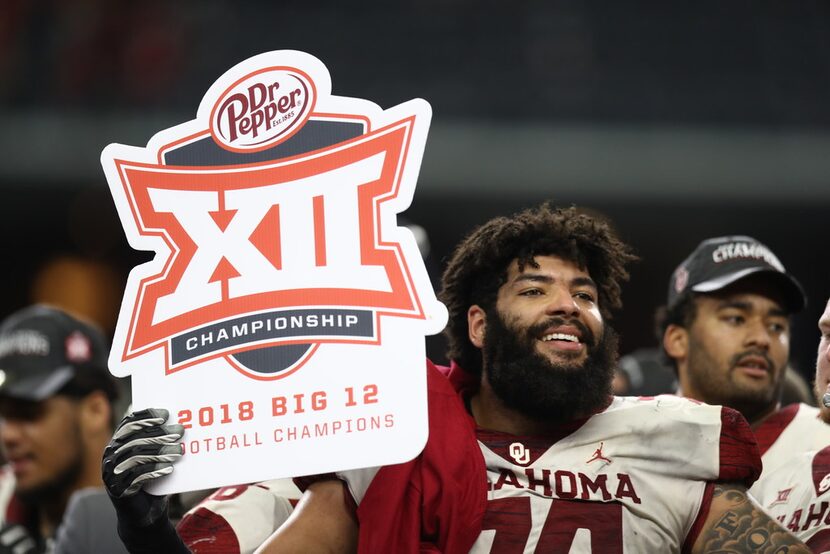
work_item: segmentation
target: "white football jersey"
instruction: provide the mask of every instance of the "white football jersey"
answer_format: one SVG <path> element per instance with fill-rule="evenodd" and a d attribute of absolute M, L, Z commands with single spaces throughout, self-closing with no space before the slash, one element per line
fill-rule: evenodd
<path fill-rule="evenodd" d="M 478 435 L 488 474 L 488 504 L 482 531 L 472 551 L 476 554 L 514 552 L 523 554 L 554 552 L 606 554 L 656 552 L 678 552 L 695 540 L 700 509 L 711 500 L 711 481 L 751 481 L 759 471 L 757 456 L 748 426 L 736 412 L 668 395 L 653 398 L 616 398 L 610 407 L 584 421 L 563 428 L 560 437 L 522 437 L 479 430 Z"/>
<path fill-rule="evenodd" d="M 770 473 L 765 472 L 763 479 L 758 481 L 753 489 L 753 495 L 766 512 L 818 553 L 826 552 L 830 553 L 830 486 L 830 446 L 818 451 L 799 454 Z"/>
<path fill-rule="evenodd" d="M 264 542 L 288 517 L 301 493 L 290 479 L 279 479 L 254 484 L 224 487 L 219 489 L 186 513 L 177 527 L 179 535 L 194 554 L 250 554 Z"/>
<path fill-rule="evenodd" d="M 553 552 L 606 554 L 679 553 L 694 543 L 710 501 L 714 481 L 752 483 L 761 472 L 756 442 L 744 418 L 734 410 L 704 404 L 670 395 L 653 398 L 618 397 L 602 412 L 561 426 L 558 434 L 541 437 L 525 437 L 477 429 L 477 444 L 484 459 L 487 475 L 487 508 L 471 554 L 527 554 Z M 356 504 L 365 509 L 362 499 L 378 471 L 366 469 L 337 473 L 347 482 Z M 375 494 L 374 501 L 384 501 Z"/>
<path fill-rule="evenodd" d="M 750 492 L 755 493 L 760 482 L 766 476 L 802 453 L 816 451 L 830 445 L 830 426 L 822 421 L 819 417 L 820 409 L 801 403 L 788 405 L 770 416 L 754 430 L 763 462 L 763 470 L 761 476 L 755 486 Z"/>

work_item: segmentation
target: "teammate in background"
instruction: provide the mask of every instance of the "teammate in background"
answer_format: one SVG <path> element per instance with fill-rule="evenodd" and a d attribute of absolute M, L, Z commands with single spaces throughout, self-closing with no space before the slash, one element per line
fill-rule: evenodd
<path fill-rule="evenodd" d="M 819 449 L 796 455 L 773 471 L 764 473 L 764 479 L 753 488 L 753 494 L 768 513 L 795 534 L 816 552 L 830 552 L 830 512 L 830 445 Z M 821 336 L 819 343 L 815 379 L 815 393 L 821 406 L 820 417 L 826 423 L 830 423 L 830 302 L 829 300 L 818 324 Z M 810 442 L 810 436 L 803 436 L 804 442 Z"/>
<path fill-rule="evenodd" d="M 440 552 L 444 553 L 585 551 L 606 552 L 709 552 L 737 543 L 754 550 L 806 552 L 803 546 L 749 501 L 745 491 L 761 471 L 755 443 L 745 420 L 733 410 L 672 397 L 653 399 L 616 398 L 611 395 L 611 381 L 616 361 L 616 334 L 605 322 L 620 305 L 620 287 L 633 256 L 604 224 L 572 209 L 556 210 L 546 205 L 506 218 L 497 218 L 476 229 L 456 250 L 444 274 L 442 298 L 450 313 L 448 336 L 453 367 L 441 370 L 427 363 L 430 437 L 422 453 L 411 462 L 296 480 L 306 492 L 290 518 L 264 545 L 262 552 Z M 164 412 L 137 413 L 121 426 L 104 460 L 105 481 L 119 510 L 119 526 L 130 537 L 140 537 L 143 529 L 172 539 L 172 528 L 162 520 L 134 521 L 123 505 L 154 501 L 140 483 L 171 471 L 182 431 L 174 425 L 163 425 Z M 169 441 L 150 459 L 120 445 L 131 439 L 149 440 L 151 436 Z"/>
<path fill-rule="evenodd" d="M 753 428 L 763 460 L 762 478 L 798 453 L 830 445 L 830 427 L 820 420 L 817 408 L 801 403 L 782 408 L 780 403 L 790 346 L 790 316 L 803 308 L 806 301 L 801 285 L 785 269 L 773 252 L 755 239 L 745 236 L 727 236 L 705 240 L 675 269 L 669 284 L 667 306 L 658 311 L 657 324 L 664 351 L 677 367 L 680 395 L 707 403 L 728 406 L 741 412 Z"/>
<path fill-rule="evenodd" d="M 0 441 L 8 465 L 3 469 L 8 487 L 0 496 L 4 527 L 0 535 L 0 549 L 9 548 L 8 552 L 48 552 L 72 494 L 87 488 L 103 490 L 99 467 L 100 456 L 112 433 L 114 421 L 113 405 L 120 393 L 117 384 L 107 369 L 107 346 L 104 338 L 98 329 L 57 309 L 38 304 L 13 314 L 0 325 Z M 116 521 L 111 507 L 105 506 L 110 522 Z M 116 545 L 110 552 L 120 551 Z"/>

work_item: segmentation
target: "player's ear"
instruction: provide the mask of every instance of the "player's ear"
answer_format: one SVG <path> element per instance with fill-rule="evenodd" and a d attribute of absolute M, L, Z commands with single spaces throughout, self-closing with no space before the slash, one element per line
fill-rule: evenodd
<path fill-rule="evenodd" d="M 468 336 L 471 343 L 478 348 L 482 348 L 484 343 L 484 338 L 486 327 L 486 313 L 479 305 L 472 305 L 468 310 L 467 316 L 468 324 Z"/>
<path fill-rule="evenodd" d="M 93 434 L 100 433 L 110 433 L 111 420 L 112 416 L 112 410 L 108 397 L 101 391 L 93 391 L 87 395 L 81 400 L 80 407 L 81 410 L 80 415 L 82 428 Z"/>
<path fill-rule="evenodd" d="M 666 329 L 663 338 L 663 345 L 666 352 L 670 357 L 676 360 L 687 358 L 689 340 L 687 328 L 674 324 L 670 324 Z"/>

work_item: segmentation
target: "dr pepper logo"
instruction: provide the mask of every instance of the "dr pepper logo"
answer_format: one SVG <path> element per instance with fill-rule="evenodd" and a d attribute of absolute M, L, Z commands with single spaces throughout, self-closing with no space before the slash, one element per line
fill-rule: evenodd
<path fill-rule="evenodd" d="M 128 239 L 135 249 L 156 252 L 152 260 L 133 269 L 128 280 L 110 360 L 113 372 L 124 376 L 153 363 L 162 363 L 168 373 L 219 359 L 254 379 L 281 379 L 297 370 L 327 343 L 382 345 L 384 318 L 401 317 L 423 321 L 424 335 L 439 331 L 446 321 L 446 311 L 436 300 L 412 234 L 397 225 L 396 215 L 410 206 L 431 115 L 428 103 L 415 99 L 385 111 L 365 100 L 332 96 L 329 73 L 318 59 L 297 51 L 277 51 L 256 56 L 230 69 L 207 91 L 194 120 L 155 134 L 145 149 L 113 144 L 102 153 L 102 163 Z"/>
<path fill-rule="evenodd" d="M 283 67 L 261 69 L 243 77 L 222 94 L 212 111 L 210 119 L 211 135 L 219 145 L 229 150 L 242 152 L 262 150 L 291 137 L 305 122 L 313 109 L 315 98 L 314 85 L 310 78 L 298 69 Z"/>

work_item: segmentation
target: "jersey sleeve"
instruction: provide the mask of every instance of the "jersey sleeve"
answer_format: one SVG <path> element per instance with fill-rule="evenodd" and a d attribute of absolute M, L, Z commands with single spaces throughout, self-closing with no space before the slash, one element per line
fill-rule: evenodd
<path fill-rule="evenodd" d="M 721 407 L 721 429 L 719 445 L 719 469 L 718 482 L 742 483 L 749 489 L 760 475 L 762 467 L 759 450 L 753 433 L 744 417 L 738 412 L 730 408 Z"/>
<path fill-rule="evenodd" d="M 441 552 L 445 554 L 467 554 L 478 536 L 486 507 L 487 483 L 486 469 L 475 435 L 474 425 L 458 393 L 447 378 L 431 362 L 427 362 L 429 437 L 424 450 L 415 458 L 405 463 L 297 478 L 293 480 L 302 491 L 316 481 L 335 479 L 343 480 L 353 502 L 359 527 L 359 553 L 394 552 L 398 554 L 418 554 L 424 552 Z"/>
<path fill-rule="evenodd" d="M 714 485 L 711 483 L 707 483 L 701 501 L 700 507 L 696 518 L 690 530 L 687 534 L 682 550 L 682 554 L 690 554 L 695 543 L 702 530 L 709 513 L 713 496 Z"/>
<path fill-rule="evenodd" d="M 439 551 L 445 554 L 468 554 L 480 532 L 487 501 L 487 478 L 485 465 L 475 434 L 475 427 L 458 393 L 447 378 L 429 361 L 427 367 L 429 438 L 423 452 L 410 462 L 380 468 L 357 509 L 360 526 L 360 553 L 392 551 L 411 554 Z M 391 551 L 389 545 L 399 545 Z"/>
<path fill-rule="evenodd" d="M 254 552 L 290 515 L 300 492 L 286 480 L 275 480 L 255 484 L 224 487 L 218 490 L 186 513 L 177 527 L 178 532 L 187 547 L 195 554 L 246 554 Z"/>

